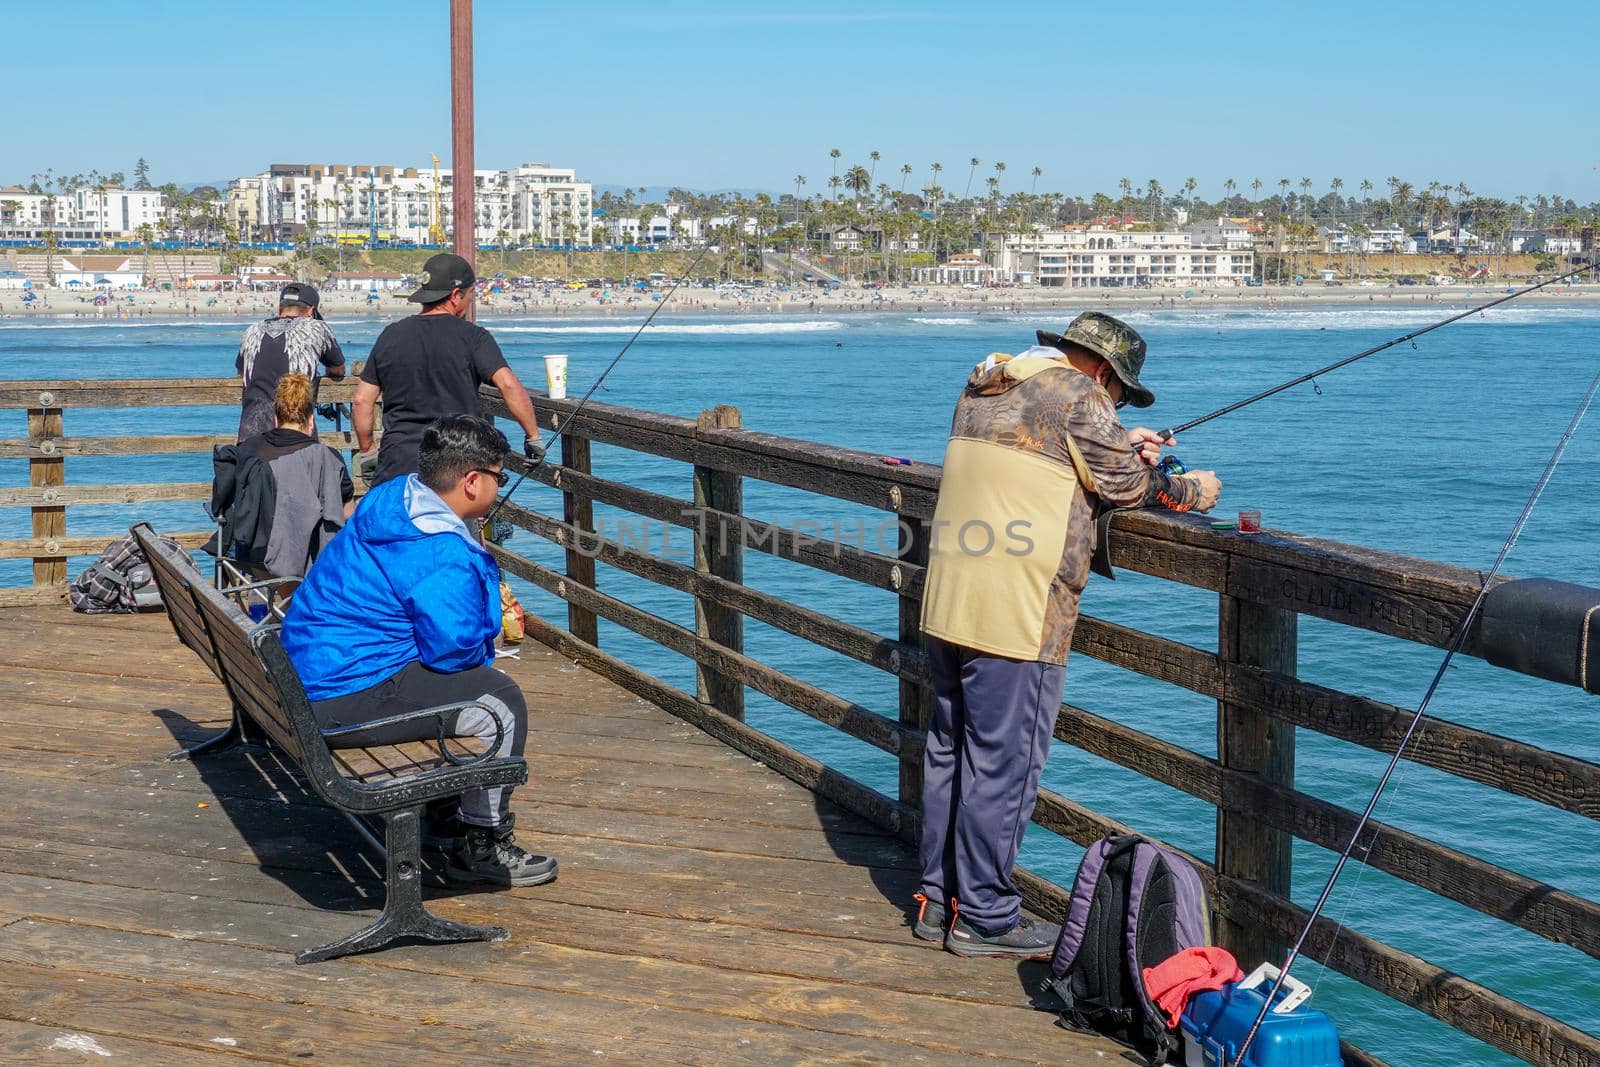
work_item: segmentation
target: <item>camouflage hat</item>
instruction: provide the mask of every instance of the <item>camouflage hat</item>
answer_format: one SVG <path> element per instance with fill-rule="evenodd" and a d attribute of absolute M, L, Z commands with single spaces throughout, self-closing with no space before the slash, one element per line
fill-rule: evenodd
<path fill-rule="evenodd" d="M 1129 403 L 1140 408 L 1151 406 L 1155 399 L 1153 393 L 1139 382 L 1139 376 L 1148 349 L 1139 333 L 1122 321 L 1098 311 L 1087 311 L 1076 317 L 1061 334 L 1043 330 L 1037 331 L 1038 344 L 1060 348 L 1066 345 L 1077 345 L 1106 360 L 1124 385 Z"/>

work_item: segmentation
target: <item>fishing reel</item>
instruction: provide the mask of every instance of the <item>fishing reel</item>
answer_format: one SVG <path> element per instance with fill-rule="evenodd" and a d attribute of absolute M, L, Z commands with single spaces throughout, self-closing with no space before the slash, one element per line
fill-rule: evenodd
<path fill-rule="evenodd" d="M 1156 469 L 1171 478 L 1187 473 L 1189 468 L 1175 455 L 1169 455 L 1163 457 L 1156 465 Z"/>

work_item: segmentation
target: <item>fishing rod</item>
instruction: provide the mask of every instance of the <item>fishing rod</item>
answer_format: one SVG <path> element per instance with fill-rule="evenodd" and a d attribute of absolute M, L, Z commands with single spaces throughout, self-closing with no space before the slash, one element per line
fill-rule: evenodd
<path fill-rule="evenodd" d="M 550 450 L 572 424 L 621 359 L 670 300 L 677 290 L 693 272 L 710 248 L 709 244 L 704 246 L 619 351 L 582 397 L 577 406 L 567 418 L 561 422 L 547 444 L 542 440 L 538 444 L 539 451 L 529 467 L 520 473 L 516 481 L 501 495 L 484 520 L 484 529 L 490 529 L 500 510 L 526 479 L 546 463 Z"/>
<path fill-rule="evenodd" d="M 1427 708 L 1453 658 L 1459 651 L 1472 624 L 1477 617 L 1494 579 L 1518 540 L 1537 503 L 1553 476 L 1567 448 L 1600 388 L 1600 372 L 1591 381 L 1571 419 L 1546 463 L 1542 472 L 1467 612 L 1456 629 L 1447 650 L 1344 848 L 1244 1040 L 1230 1067 L 1240 1067 L 1250 1046 L 1326 904 L 1404 753 L 1425 716 Z"/>
<path fill-rule="evenodd" d="M 1600 269 L 1600 264 L 1590 263 L 1570 272 L 1505 295 L 1330 364 L 1181 424 L 1158 432 L 1163 441 L 1169 442 L 1178 434 L 1194 428 L 1301 384 L 1310 382 L 1333 371 L 1411 340 L 1455 322 L 1590 270 Z"/>

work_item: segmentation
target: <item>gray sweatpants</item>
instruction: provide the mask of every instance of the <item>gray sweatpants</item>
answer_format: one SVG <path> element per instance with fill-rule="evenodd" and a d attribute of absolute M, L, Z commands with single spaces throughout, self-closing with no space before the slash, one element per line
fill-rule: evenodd
<path fill-rule="evenodd" d="M 1064 667 L 1040 662 L 1008 660 L 930 637 L 926 638 L 936 704 L 928 727 L 923 769 L 923 818 L 920 854 L 922 871 L 921 892 L 935 902 L 957 901 L 960 915 L 978 932 L 991 936 L 1009 931 L 1020 919 L 1020 896 L 1011 877 L 1025 829 L 1031 816 L 1062 693 Z"/>
<path fill-rule="evenodd" d="M 526 740 L 528 710 L 517 682 L 493 667 L 483 666 L 456 673 L 439 673 L 414 662 L 374 687 L 346 696 L 313 702 L 312 709 L 323 728 L 346 727 L 410 711 L 470 700 L 480 701 L 492 714 L 474 708 L 459 712 L 446 725 L 445 736 L 480 738 L 486 745 L 492 743 L 497 731 L 496 719 L 503 726 L 497 755 L 522 757 Z M 499 826 L 508 817 L 511 786 L 468 791 L 462 795 L 459 816 L 464 823 L 486 827 Z M 335 747 L 360 747 L 436 739 L 436 721 L 429 719 L 344 735 L 334 740 Z"/>

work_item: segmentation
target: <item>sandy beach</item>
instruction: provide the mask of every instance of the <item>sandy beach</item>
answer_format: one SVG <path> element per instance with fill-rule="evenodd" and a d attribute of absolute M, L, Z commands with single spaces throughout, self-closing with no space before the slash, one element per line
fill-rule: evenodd
<path fill-rule="evenodd" d="M 774 288 L 727 291 L 688 286 L 678 289 L 665 313 L 778 315 L 919 312 L 995 313 L 1077 309 L 1228 308 L 1266 310 L 1369 305 L 1386 306 L 1437 304 L 1443 311 L 1484 303 L 1521 284 L 1444 286 L 1270 286 L 1236 289 L 1151 290 L 1012 288 L 977 290 L 949 287 L 778 291 Z M 137 292 L 115 295 L 108 304 L 95 305 L 93 295 L 57 290 L 39 290 L 41 298 L 25 306 L 18 291 L 0 292 L 0 319 L 47 317 L 117 321 L 142 318 L 235 317 L 246 320 L 272 315 L 276 294 Z M 488 294 L 479 301 L 478 318 L 559 314 L 642 316 L 654 307 L 659 294 L 565 288 Z M 387 293 L 372 301 L 366 292 L 323 291 L 321 307 L 326 318 L 395 318 L 416 312 L 403 293 Z M 1556 286 L 1519 298 L 1521 303 L 1600 302 L 1600 285 Z"/>

